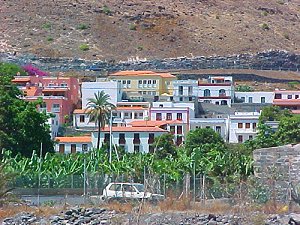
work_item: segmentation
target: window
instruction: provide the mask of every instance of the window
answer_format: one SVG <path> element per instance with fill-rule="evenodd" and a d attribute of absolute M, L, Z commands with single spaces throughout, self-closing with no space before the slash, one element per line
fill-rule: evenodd
<path fill-rule="evenodd" d="M 182 134 L 182 126 L 177 126 L 177 134 Z"/>
<path fill-rule="evenodd" d="M 249 140 L 252 140 L 253 138 L 253 136 L 251 135 L 249 135 Z"/>
<path fill-rule="evenodd" d="M 156 80 L 153 80 L 152 83 L 155 84 L 156 84 Z"/>
<path fill-rule="evenodd" d="M 167 113 L 166 118 L 166 120 L 172 120 L 172 113 Z"/>
<path fill-rule="evenodd" d="M 154 142 L 154 133 L 149 133 L 148 145 L 149 144 L 153 144 Z"/>
<path fill-rule="evenodd" d="M 209 89 L 205 89 L 204 92 L 204 97 L 210 97 L 211 96 L 210 91 Z"/>
<path fill-rule="evenodd" d="M 216 132 L 220 134 L 221 134 L 221 126 L 216 126 Z"/>
<path fill-rule="evenodd" d="M 183 97 L 180 97 L 179 100 L 181 103 L 183 101 Z"/>
<path fill-rule="evenodd" d="M 288 99 L 292 99 L 292 95 L 288 95 L 287 97 Z"/>
<path fill-rule="evenodd" d="M 150 80 L 148 80 L 148 84 L 151 84 L 153 82 Z"/>
<path fill-rule="evenodd" d="M 210 126 L 206 126 L 206 129 L 210 129 Z"/>
<path fill-rule="evenodd" d="M 176 143 L 178 147 L 182 142 L 182 136 L 178 136 L 177 139 Z"/>
<path fill-rule="evenodd" d="M 131 84 L 131 81 L 129 80 L 127 80 L 127 84 Z"/>
<path fill-rule="evenodd" d="M 122 191 L 125 192 L 136 192 L 135 188 L 131 185 L 125 184 L 123 184 Z"/>
<path fill-rule="evenodd" d="M 183 95 L 183 86 L 179 86 L 179 95 Z"/>
<path fill-rule="evenodd" d="M 253 123 L 252 127 L 253 125 L 253 129 L 256 129 L 256 123 Z"/>
<path fill-rule="evenodd" d="M 245 127 L 246 125 L 246 128 L 250 128 L 250 123 L 246 123 Z"/>
<path fill-rule="evenodd" d="M 146 91 L 143 91 L 143 95 L 146 95 Z"/>
<path fill-rule="evenodd" d="M 52 107 L 52 112 L 60 112 L 60 104 L 53 104 Z"/>
<path fill-rule="evenodd" d="M 61 83 L 60 87 L 61 86 L 62 87 L 66 87 L 69 86 L 65 83 Z"/>
<path fill-rule="evenodd" d="M 119 144 L 124 145 L 126 142 L 125 138 L 125 134 L 123 133 L 119 133 Z"/>
<path fill-rule="evenodd" d="M 265 97 L 261 97 L 261 103 L 265 103 Z"/>
<path fill-rule="evenodd" d="M 162 108 L 163 106 L 163 104 L 160 104 L 159 107 Z"/>
<path fill-rule="evenodd" d="M 139 80 L 138 83 L 140 85 L 144 82 L 141 80 Z"/>
<path fill-rule="evenodd" d="M 170 126 L 170 132 L 171 134 L 175 134 L 175 126 Z"/>
<path fill-rule="evenodd" d="M 227 101 L 226 100 L 222 100 L 221 103 L 221 105 L 227 105 Z"/>
<path fill-rule="evenodd" d="M 104 136 L 104 143 L 110 143 L 110 134 L 109 133 L 105 133 Z"/>
<path fill-rule="evenodd" d="M 143 84 L 147 84 L 147 80 L 143 80 Z"/>
<path fill-rule="evenodd" d="M 139 117 L 143 117 L 143 113 L 139 113 Z"/>
<path fill-rule="evenodd" d="M 80 115 L 80 121 L 81 123 L 85 122 L 85 115 Z"/>
<path fill-rule="evenodd" d="M 160 113 L 156 113 L 156 120 L 158 121 L 162 120 L 162 114 Z"/>
<path fill-rule="evenodd" d="M 243 143 L 243 137 L 244 136 L 240 135 L 238 137 L 238 143 Z"/>
<path fill-rule="evenodd" d="M 154 146 L 150 145 L 149 146 L 149 153 L 154 153 Z"/>
<path fill-rule="evenodd" d="M 109 189 L 109 190 L 114 191 L 121 191 L 121 184 L 112 184 Z"/>
<path fill-rule="evenodd" d="M 76 153 L 76 144 L 71 144 L 71 153 Z"/>
<path fill-rule="evenodd" d="M 88 151 L 88 144 L 82 144 L 82 151 L 84 152 Z"/>
<path fill-rule="evenodd" d="M 219 92 L 219 96 L 222 97 L 226 96 L 226 93 L 224 89 L 220 89 Z"/>
<path fill-rule="evenodd" d="M 275 97 L 273 98 L 278 99 L 282 99 L 282 95 L 280 94 L 275 94 Z"/>
<path fill-rule="evenodd" d="M 245 102 L 245 97 L 241 97 L 241 101 L 244 102 Z"/>
<path fill-rule="evenodd" d="M 140 142 L 139 133 L 134 133 L 133 145 L 134 144 L 140 144 Z"/>
<path fill-rule="evenodd" d="M 299 95 L 295 95 L 295 99 L 298 99 L 299 97 Z"/>
<path fill-rule="evenodd" d="M 156 94 L 155 90 L 154 92 L 153 90 L 152 95 L 155 96 Z"/>
<path fill-rule="evenodd" d="M 248 99 L 248 103 L 253 103 L 253 97 L 249 97 Z"/>
<path fill-rule="evenodd" d="M 238 128 L 243 128 L 243 123 L 238 123 Z"/>
<path fill-rule="evenodd" d="M 59 144 L 59 153 L 60 153 L 64 154 L 65 152 L 65 144 Z"/>
<path fill-rule="evenodd" d="M 126 80 L 124 80 L 123 79 L 122 84 L 126 84 Z"/>
<path fill-rule="evenodd" d="M 182 120 L 182 113 L 177 113 L 177 120 Z"/>
<path fill-rule="evenodd" d="M 193 101 L 193 97 L 189 97 L 189 101 Z"/>

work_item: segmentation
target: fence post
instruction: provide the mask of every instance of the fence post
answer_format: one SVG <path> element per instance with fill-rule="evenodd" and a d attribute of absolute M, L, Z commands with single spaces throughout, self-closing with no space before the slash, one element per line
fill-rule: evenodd
<path fill-rule="evenodd" d="M 165 172 L 163 176 L 164 184 L 164 191 L 163 194 L 164 192 L 164 197 L 166 200 L 166 175 Z"/>
<path fill-rule="evenodd" d="M 194 166 L 193 177 L 193 201 L 195 205 L 196 193 L 196 164 L 194 161 L 194 165 L 192 166 Z"/>

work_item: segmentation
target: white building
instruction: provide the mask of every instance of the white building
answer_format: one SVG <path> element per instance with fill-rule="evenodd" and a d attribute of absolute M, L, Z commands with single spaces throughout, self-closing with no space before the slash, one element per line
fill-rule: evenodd
<path fill-rule="evenodd" d="M 198 84 L 198 101 L 201 102 L 210 103 L 218 105 L 228 105 L 230 108 L 233 99 L 234 97 L 234 89 L 232 77 L 210 76 L 206 82 L 199 81 Z"/>
<path fill-rule="evenodd" d="M 257 133 L 257 126 L 259 119 L 260 113 L 258 112 L 249 112 L 241 113 L 243 112 L 238 112 L 234 114 L 236 115 L 230 115 L 229 118 L 229 143 L 242 143 L 255 137 Z"/>
<path fill-rule="evenodd" d="M 114 146 L 119 146 L 124 148 L 126 152 L 132 153 L 136 152 L 146 153 L 153 152 L 154 149 L 152 145 L 154 142 L 154 138 L 166 133 L 168 132 L 163 129 L 156 127 L 112 127 L 112 142 Z M 110 134 L 109 127 L 105 127 L 100 134 L 100 143 L 109 143 L 110 139 Z M 97 145 L 97 140 L 98 131 L 94 131 L 92 134 L 92 143 L 95 148 Z"/>
<path fill-rule="evenodd" d="M 53 115 L 49 117 L 51 118 L 48 118 L 47 122 L 50 127 L 50 135 L 52 139 L 58 135 L 58 130 L 60 125 L 59 120 L 59 115 L 57 114 L 51 114 Z"/>
<path fill-rule="evenodd" d="M 195 100 L 198 96 L 198 81 L 196 80 L 175 80 L 177 81 L 173 81 L 173 88 L 174 86 L 173 97 L 174 101 L 179 102 L 190 102 L 195 101 Z"/>
<path fill-rule="evenodd" d="M 250 103 L 267 104 L 265 103 L 272 104 L 273 102 L 273 101 L 275 93 L 273 92 L 235 92 L 235 98 L 236 98 L 235 102 L 238 103 Z"/>
<path fill-rule="evenodd" d="M 274 96 L 273 105 L 278 106 L 283 109 L 288 109 L 292 110 L 292 112 L 296 114 L 300 114 L 300 100 L 299 95 L 300 97 L 300 91 L 294 90 L 276 90 L 274 91 L 275 95 Z"/>
<path fill-rule="evenodd" d="M 67 154 L 71 153 L 82 152 L 90 151 L 92 147 L 91 136 L 78 136 L 76 137 L 56 137 L 55 139 L 56 143 L 55 146 L 55 151 L 63 154 Z"/>
<path fill-rule="evenodd" d="M 122 92 L 121 85 L 119 82 L 115 81 L 99 81 L 97 82 L 83 82 L 81 87 L 82 97 L 82 108 L 86 108 L 88 101 L 89 98 L 94 98 L 94 94 L 96 94 L 99 92 L 103 91 L 110 96 L 110 102 L 115 105 L 122 100 Z"/>
<path fill-rule="evenodd" d="M 229 137 L 229 130 L 228 117 L 226 118 L 195 118 L 190 120 L 190 130 L 194 130 L 198 128 L 212 128 L 215 132 L 219 133 L 222 138 L 227 142 Z"/>

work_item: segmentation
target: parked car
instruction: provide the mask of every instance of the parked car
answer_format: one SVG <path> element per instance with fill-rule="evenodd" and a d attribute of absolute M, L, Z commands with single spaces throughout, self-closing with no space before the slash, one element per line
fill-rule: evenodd
<path fill-rule="evenodd" d="M 147 191 L 145 193 L 145 188 L 143 184 L 137 183 L 111 183 L 107 185 L 103 191 L 102 196 L 100 196 L 101 201 L 102 200 L 112 200 L 133 199 L 144 199 L 152 201 L 157 201 L 162 200 L 164 199 L 164 195 L 159 194 L 155 194 Z"/>

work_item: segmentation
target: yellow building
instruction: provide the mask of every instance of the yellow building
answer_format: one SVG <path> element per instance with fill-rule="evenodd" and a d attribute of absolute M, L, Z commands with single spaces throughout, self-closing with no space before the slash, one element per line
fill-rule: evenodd
<path fill-rule="evenodd" d="M 158 73 L 151 71 L 120 71 L 109 75 L 108 79 L 121 82 L 124 93 L 125 92 L 130 96 L 156 96 L 164 94 L 165 95 L 173 95 L 173 81 L 176 80 L 176 76 L 172 75 L 169 73 Z"/>

